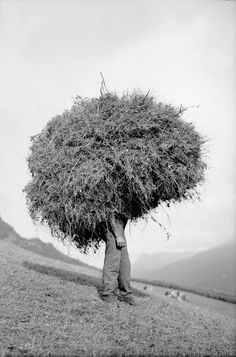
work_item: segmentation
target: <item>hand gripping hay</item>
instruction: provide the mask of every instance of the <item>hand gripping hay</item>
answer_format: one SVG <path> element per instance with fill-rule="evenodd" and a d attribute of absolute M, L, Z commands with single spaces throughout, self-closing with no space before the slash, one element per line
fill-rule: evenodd
<path fill-rule="evenodd" d="M 32 144 L 28 164 L 32 179 L 25 188 L 28 205 L 32 219 L 47 224 L 54 236 L 62 240 L 69 239 L 81 250 L 86 252 L 89 247 L 98 248 L 106 233 L 113 217 L 126 221 L 143 217 L 162 202 L 171 203 L 192 198 L 196 193 L 197 185 L 203 181 L 206 166 L 202 158 L 202 148 L 204 140 L 191 123 L 185 122 L 181 117 L 183 110 L 156 101 L 153 97 L 137 92 L 120 97 L 111 93 L 102 94 L 99 98 L 85 99 L 77 97 L 71 109 L 53 118 L 42 132 L 32 138 Z"/>

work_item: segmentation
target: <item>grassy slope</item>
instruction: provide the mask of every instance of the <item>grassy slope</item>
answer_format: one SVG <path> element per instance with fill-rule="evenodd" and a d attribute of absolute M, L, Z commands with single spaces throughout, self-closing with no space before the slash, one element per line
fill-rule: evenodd
<path fill-rule="evenodd" d="M 214 299 L 224 301 L 231 303 L 236 304 L 236 296 L 232 294 L 214 290 L 199 288 L 191 287 L 183 285 L 179 283 L 172 283 L 164 281 L 153 280 L 149 279 L 132 279 L 133 282 L 141 283 L 159 287 L 163 287 L 169 289 L 173 289 L 180 290 L 200 295 Z"/>
<path fill-rule="evenodd" d="M 118 306 L 108 305 L 99 299 L 100 279 L 98 272 L 85 267 L 74 266 L 47 259 L 19 248 L 6 242 L 0 242 L 0 284 L 1 288 L 0 303 L 0 356 L 2 351 L 20 349 L 25 357 L 29 352 L 34 355 L 71 356 L 163 356 L 189 355 L 233 356 L 235 351 L 235 320 L 219 314 L 212 314 L 205 310 L 187 303 L 181 304 L 177 301 L 170 300 L 163 296 L 146 296 L 142 293 L 135 292 L 138 305 L 133 308 L 122 303 Z"/>

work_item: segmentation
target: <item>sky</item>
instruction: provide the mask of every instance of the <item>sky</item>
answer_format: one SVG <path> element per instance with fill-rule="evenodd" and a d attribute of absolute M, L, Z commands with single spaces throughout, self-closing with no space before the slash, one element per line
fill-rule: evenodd
<path fill-rule="evenodd" d="M 64 246 L 51 237 L 46 228 L 35 226 L 30 219 L 22 189 L 30 179 L 26 159 L 29 154 L 30 136 L 39 133 L 50 119 L 71 106 L 76 95 L 88 97 L 98 96 L 101 83 L 100 71 L 102 72 L 108 88 L 120 94 L 128 90 L 137 89 L 148 91 L 159 100 L 188 108 L 184 116 L 185 120 L 193 122 L 197 130 L 207 137 L 206 156 L 208 166 L 206 181 L 201 188 L 201 200 L 172 206 L 168 209 L 164 205 L 151 214 L 163 225 L 163 229 L 150 217 L 146 220 L 128 224 L 125 231 L 132 263 L 144 252 L 151 254 L 163 251 L 198 251 L 208 249 L 235 237 L 235 113 L 235 95 L 236 91 L 235 74 L 236 55 L 235 44 L 235 19 L 236 1 L 214 0 L 203 1 L 193 0 L 86 0 L 46 0 L 0 0 L 0 202 L 0 215 L 21 235 L 28 238 L 37 236 L 46 242 L 51 242 L 60 250 L 97 266 L 101 266 L 104 258 L 104 246 L 96 255 L 82 256 L 73 248 L 68 245 Z M 168 241 L 166 232 L 172 233 Z"/>

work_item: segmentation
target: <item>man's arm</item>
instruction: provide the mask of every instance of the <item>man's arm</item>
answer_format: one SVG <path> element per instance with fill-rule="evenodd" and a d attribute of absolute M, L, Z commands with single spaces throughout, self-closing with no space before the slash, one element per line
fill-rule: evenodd
<path fill-rule="evenodd" d="M 126 242 L 124 232 L 125 225 L 124 224 L 122 221 L 114 218 L 113 217 L 111 221 L 116 241 L 117 247 L 121 248 L 125 246 L 126 244 Z"/>

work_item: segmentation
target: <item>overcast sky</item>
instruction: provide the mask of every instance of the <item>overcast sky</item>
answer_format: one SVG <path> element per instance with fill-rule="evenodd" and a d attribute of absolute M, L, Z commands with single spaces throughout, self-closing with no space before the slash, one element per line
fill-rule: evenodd
<path fill-rule="evenodd" d="M 0 171 L 0 215 L 15 228 L 17 232 L 26 237 L 40 236 L 44 241 L 51 241 L 65 251 L 46 231 L 34 226 L 29 216 L 22 189 L 30 178 L 27 169 L 26 159 L 30 142 L 30 136 L 40 132 L 52 116 L 60 113 L 71 105 L 75 96 L 98 96 L 101 80 L 99 73 L 103 73 L 108 88 L 119 93 L 136 88 L 146 91 L 150 90 L 158 99 L 178 105 L 182 104 L 190 109 L 185 113 L 185 119 L 194 123 L 199 131 L 208 137 L 208 169 L 205 183 L 202 188 L 202 201 L 174 206 L 168 210 L 171 223 L 162 208 L 154 215 L 173 236 L 167 241 L 165 232 L 152 219 L 126 227 L 130 254 L 132 262 L 143 252 L 198 250 L 207 249 L 235 237 L 235 87 L 235 18 L 236 2 L 219 0 L 200 1 L 142 0 L 76 0 L 18 0 L 0 0 Z M 101 267 L 103 257 L 103 249 L 96 257 L 90 256 L 86 260 Z M 77 254 L 72 248 L 71 255 Z"/>

